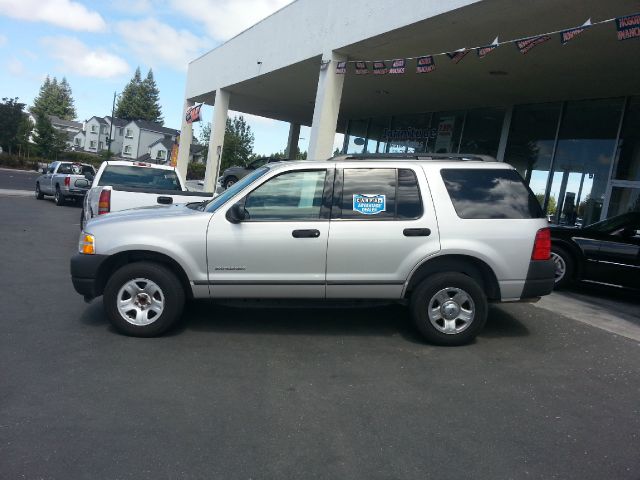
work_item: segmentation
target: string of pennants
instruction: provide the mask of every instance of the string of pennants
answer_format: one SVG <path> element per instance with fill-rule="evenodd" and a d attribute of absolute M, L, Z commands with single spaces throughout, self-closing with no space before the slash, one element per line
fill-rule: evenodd
<path fill-rule="evenodd" d="M 348 64 L 355 64 L 355 75 L 363 75 L 371 73 L 375 75 L 396 74 L 405 74 L 408 60 L 416 60 L 416 73 L 429 73 L 435 70 L 436 66 L 434 57 L 445 56 L 449 58 L 451 62 L 457 64 L 471 52 L 475 51 L 478 58 L 484 58 L 501 45 L 514 44 L 522 54 L 526 54 L 535 47 L 550 40 L 553 35 L 559 34 L 561 44 L 565 45 L 593 26 L 615 22 L 617 31 L 617 39 L 621 41 L 640 37 L 640 13 L 594 22 L 589 19 L 580 26 L 513 40 L 501 41 L 496 37 L 493 42 L 488 45 L 468 48 L 464 47 L 454 51 L 423 55 L 416 57 L 407 57 L 398 59 L 373 61 L 367 60 L 353 60 L 336 62 L 336 74 L 346 74 Z"/>

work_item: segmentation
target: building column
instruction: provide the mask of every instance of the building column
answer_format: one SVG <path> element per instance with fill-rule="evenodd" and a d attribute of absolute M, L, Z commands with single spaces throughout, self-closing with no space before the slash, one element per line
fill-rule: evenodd
<path fill-rule="evenodd" d="M 182 115 L 182 120 L 180 134 L 180 141 L 178 149 L 178 155 L 176 168 L 181 177 L 186 180 L 190 151 L 193 135 L 193 125 L 186 122 L 186 110 L 195 104 L 193 101 L 185 99 Z"/>
<path fill-rule="evenodd" d="M 337 62 L 347 60 L 344 56 L 332 53 L 323 55 L 317 90 L 309 145 L 308 158 L 314 160 L 321 160 L 330 158 L 333 153 L 333 147 L 345 74 L 336 74 Z"/>
<path fill-rule="evenodd" d="M 219 175 L 220 165 L 228 114 L 230 95 L 229 91 L 219 88 L 216 92 L 211 132 L 208 151 L 207 162 L 204 184 L 204 191 L 211 192 L 215 191 L 217 179 Z"/>
<path fill-rule="evenodd" d="M 285 153 L 285 157 L 290 160 L 296 159 L 297 150 L 299 141 L 300 133 L 300 124 L 290 123 L 289 135 L 286 149 Z"/>

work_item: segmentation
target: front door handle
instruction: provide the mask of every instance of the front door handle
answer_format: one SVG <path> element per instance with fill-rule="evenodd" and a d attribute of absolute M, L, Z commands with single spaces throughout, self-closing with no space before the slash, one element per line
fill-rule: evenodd
<path fill-rule="evenodd" d="M 295 238 L 318 238 L 320 235 L 320 231 L 316 229 L 303 229 L 299 230 L 293 230 L 291 235 Z"/>
<path fill-rule="evenodd" d="M 409 237 L 422 236 L 428 236 L 431 234 L 431 230 L 428 228 L 407 228 L 403 230 L 404 237 L 405 236 Z"/>
<path fill-rule="evenodd" d="M 168 205 L 173 203 L 173 198 L 168 196 L 160 196 L 158 197 L 157 198 L 157 203 L 161 204 L 165 204 Z"/>

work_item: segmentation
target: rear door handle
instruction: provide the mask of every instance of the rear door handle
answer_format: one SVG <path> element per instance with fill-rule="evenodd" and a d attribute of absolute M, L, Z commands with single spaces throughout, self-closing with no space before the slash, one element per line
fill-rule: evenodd
<path fill-rule="evenodd" d="M 320 235 L 320 231 L 316 229 L 303 229 L 299 230 L 293 230 L 291 235 L 295 238 L 318 238 Z"/>
<path fill-rule="evenodd" d="M 409 237 L 422 236 L 428 236 L 431 234 L 431 230 L 428 228 L 407 228 L 403 230 L 404 237 L 405 236 Z"/>
<path fill-rule="evenodd" d="M 157 197 L 157 203 L 162 204 L 172 204 L 173 202 L 173 198 L 168 196 L 161 196 Z"/>

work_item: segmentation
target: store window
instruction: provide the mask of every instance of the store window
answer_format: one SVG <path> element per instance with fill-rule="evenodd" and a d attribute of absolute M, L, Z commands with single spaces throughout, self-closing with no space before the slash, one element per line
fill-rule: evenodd
<path fill-rule="evenodd" d="M 423 153 L 427 151 L 427 144 L 429 136 L 429 131 L 431 114 L 419 114 L 417 115 L 406 115 L 394 117 L 391 127 L 386 130 L 385 140 L 389 143 L 388 152 L 393 153 Z"/>
<path fill-rule="evenodd" d="M 458 152 L 460 137 L 464 121 L 464 112 L 439 112 L 433 114 L 431 122 L 431 128 L 434 129 L 434 133 L 429 140 L 428 145 L 428 151 L 432 153 L 454 153 Z"/>
<path fill-rule="evenodd" d="M 552 181 L 549 194 L 548 211 L 555 223 L 570 225 L 587 225 L 599 221 L 602 214 L 602 208 L 609 178 L 623 102 L 623 98 L 567 102 L 560 128 L 555 158 L 553 164 Z"/>
<path fill-rule="evenodd" d="M 614 179 L 619 180 L 636 181 L 640 182 L 640 97 L 631 97 L 628 101 L 618 145 L 617 162 L 614 175 Z"/>
<path fill-rule="evenodd" d="M 391 128 L 391 117 L 377 117 L 372 119 L 369 128 L 369 133 L 367 141 L 367 150 L 372 153 L 386 153 L 389 139 L 389 132 Z"/>
<path fill-rule="evenodd" d="M 365 150 L 367 135 L 367 127 L 369 122 L 367 118 L 362 120 L 350 120 L 348 128 L 348 140 L 346 153 L 351 154 L 359 154 L 366 153 Z"/>
<path fill-rule="evenodd" d="M 504 117 L 504 109 L 500 108 L 484 108 L 469 110 L 466 115 L 459 151 L 461 153 L 482 154 L 496 157 L 501 135 Z"/>
<path fill-rule="evenodd" d="M 513 111 L 504 161 L 514 166 L 523 177 L 542 205 L 544 203 L 544 199 L 560 112 L 562 107 L 560 103 L 525 105 L 516 106 Z"/>

